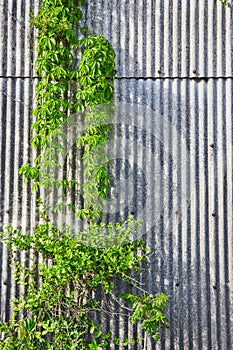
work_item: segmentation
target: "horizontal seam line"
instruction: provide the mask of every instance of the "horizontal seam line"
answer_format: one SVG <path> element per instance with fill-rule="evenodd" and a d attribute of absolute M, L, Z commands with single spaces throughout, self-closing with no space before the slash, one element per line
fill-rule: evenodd
<path fill-rule="evenodd" d="M 179 77 L 181 76 L 172 77 L 174 76 L 156 77 L 141 77 L 143 76 L 135 77 L 121 76 L 117 76 L 113 79 L 119 79 L 117 80 L 126 79 L 134 79 L 147 80 L 152 79 L 150 80 L 163 79 L 161 80 L 168 79 L 188 79 L 199 80 L 218 79 L 232 79 L 233 77 L 233 76 L 211 76 L 207 77 L 203 76 L 189 76 L 183 77 L 185 76 Z M 10 75 L 6 76 L 0 75 L 0 78 L 11 79 L 39 79 L 42 77 L 36 76 L 12 76 Z"/>
<path fill-rule="evenodd" d="M 212 76 L 208 77 L 200 76 L 196 76 L 178 77 L 180 76 L 174 77 L 168 77 L 170 76 L 162 77 L 127 77 L 121 76 L 123 77 L 117 77 L 114 79 L 142 79 L 146 80 L 149 79 L 153 80 L 160 79 L 162 80 L 167 79 L 185 79 L 200 80 L 217 79 L 232 79 L 233 77 L 233 76 Z"/>

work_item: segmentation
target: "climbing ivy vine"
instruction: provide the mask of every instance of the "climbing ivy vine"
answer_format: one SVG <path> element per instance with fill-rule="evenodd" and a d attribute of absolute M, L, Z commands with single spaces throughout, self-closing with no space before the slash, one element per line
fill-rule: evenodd
<path fill-rule="evenodd" d="M 114 113 L 112 102 L 114 90 L 113 83 L 115 72 L 115 53 L 107 39 L 101 35 L 92 35 L 87 28 L 79 29 L 82 16 L 81 6 L 85 1 L 69 0 L 42 0 L 39 14 L 31 19 L 31 23 L 37 31 L 37 54 L 36 67 L 39 79 L 36 89 L 36 107 L 33 113 L 35 120 L 32 129 L 34 134 L 31 144 L 38 151 L 33 165 L 29 164 L 24 165 L 19 169 L 26 181 L 32 181 L 34 190 L 38 192 L 38 205 L 40 209 L 39 223 L 31 232 L 25 233 L 10 226 L 1 235 L 8 248 L 12 269 L 16 282 L 25 287 L 25 294 L 13 300 L 13 314 L 9 321 L 0 323 L 1 338 L 0 349 L 57 349 L 80 349 L 100 350 L 113 343 L 120 347 L 135 343 L 141 339 L 122 339 L 113 335 L 110 329 L 105 329 L 97 322 L 96 313 L 112 314 L 111 305 L 117 302 L 120 306 L 119 313 L 123 312 L 134 323 L 140 324 L 143 331 L 157 340 L 159 336 L 159 329 L 167 326 L 167 319 L 164 311 L 168 303 L 168 297 L 162 293 L 152 295 L 142 288 L 133 274 L 138 274 L 142 261 L 147 261 L 149 252 L 142 240 L 130 241 L 130 237 L 138 231 L 141 223 L 130 218 L 124 222 L 112 223 L 101 222 L 101 201 L 106 198 L 110 183 L 106 166 L 98 161 L 99 154 L 103 152 L 103 145 L 107 142 L 111 129 L 108 124 L 109 107 Z M 40 197 L 41 185 L 47 188 L 60 187 L 65 191 L 69 188 L 75 188 L 79 185 L 76 179 L 55 179 L 47 169 L 56 169 L 60 167 L 58 159 L 67 155 L 62 143 L 56 142 L 57 134 L 61 133 L 61 126 L 72 116 L 79 116 L 86 123 L 82 134 L 77 141 L 77 147 L 81 148 L 84 169 L 83 206 L 79 207 L 77 215 L 86 222 L 86 229 L 74 236 L 71 229 L 61 230 L 56 226 L 51 224 L 46 209 L 46 204 Z M 41 256 L 40 263 L 33 262 L 29 267 L 22 264 L 19 258 L 18 251 L 33 252 L 34 256 Z M 116 280 L 134 287 L 135 293 L 127 293 L 118 296 L 114 291 Z M 108 110 L 92 108 L 100 105 L 108 106 Z M 87 235 L 93 244 L 84 244 Z"/>

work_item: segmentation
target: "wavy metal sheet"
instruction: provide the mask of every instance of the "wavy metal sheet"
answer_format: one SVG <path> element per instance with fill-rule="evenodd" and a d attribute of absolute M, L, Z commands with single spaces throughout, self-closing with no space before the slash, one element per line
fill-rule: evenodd
<path fill-rule="evenodd" d="M 150 0 L 144 1 L 140 0 L 132 1 L 125 0 L 99 1 L 94 0 L 87 3 L 86 16 L 86 22 L 95 33 L 103 33 L 108 37 L 117 53 L 117 77 L 158 77 L 162 78 L 169 77 L 231 77 L 233 69 L 232 60 L 233 39 L 232 34 L 232 11 L 228 8 L 223 7 L 220 1 L 174 0 Z"/>
<path fill-rule="evenodd" d="M 25 232 L 35 226 L 36 218 L 35 198 L 30 191 L 30 185 L 23 184 L 22 176 L 18 175 L 18 170 L 21 165 L 31 161 L 32 151 L 29 147 L 31 136 L 30 128 L 31 122 L 32 102 L 33 98 L 32 93 L 35 89 L 35 85 L 30 79 L 0 78 L 1 91 L 0 98 L 0 128 L 1 132 L 0 141 L 0 217 L 0 230 L 2 231 L 6 226 L 11 225 L 15 228 L 21 229 Z M 0 278 L 1 282 L 0 293 L 0 314 L 1 320 L 8 319 L 10 311 L 10 300 L 18 295 L 19 290 L 14 281 L 9 268 L 6 246 L 1 243 Z M 26 264 L 28 261 L 23 254 L 22 257 Z"/>
<path fill-rule="evenodd" d="M 147 344 L 140 343 L 133 349 L 212 349 L 231 350 L 233 346 L 233 258 L 232 200 L 233 136 L 232 112 L 233 108 L 232 57 L 232 10 L 222 7 L 220 1 L 148 1 L 95 1 L 88 1 L 84 13 L 84 22 L 92 28 L 95 33 L 102 33 L 108 37 L 116 51 L 117 77 L 115 84 L 117 114 L 120 120 L 114 133 L 112 162 L 121 186 L 118 193 L 119 207 L 117 214 L 123 216 L 133 212 L 136 217 L 144 216 L 144 237 L 151 250 L 150 260 L 140 276 L 143 287 L 151 292 L 164 291 L 170 296 L 168 315 L 171 329 L 162 333 L 160 342 L 156 345 L 148 340 Z M 30 137 L 31 112 L 34 101 L 35 83 L 33 65 L 35 54 L 32 42 L 32 32 L 28 22 L 30 12 L 38 10 L 39 1 L 0 0 L 0 85 L 0 229 L 9 224 L 20 227 L 24 230 L 32 228 L 35 224 L 36 216 L 35 199 L 29 196 L 29 187 L 24 186 L 18 174 L 18 166 L 31 160 Z M 7 262 L 7 251 L 1 244 L 0 271 L 0 315 L 2 320 L 10 318 L 10 299 L 20 292 L 12 278 Z M 111 326 L 115 334 L 135 336 L 141 333 L 136 329 L 131 329 L 121 315 L 113 319 L 102 318 L 102 323 Z M 27 257 L 22 255 L 21 259 L 27 263 Z M 124 286 L 117 286 L 121 292 Z"/>
<path fill-rule="evenodd" d="M 133 106 L 139 104 L 146 113 L 134 116 L 143 118 L 144 132 L 155 135 L 160 141 L 161 150 L 155 152 L 138 141 L 135 152 L 143 154 L 142 168 L 145 175 L 151 172 L 154 182 L 146 176 L 147 183 L 156 185 L 152 190 L 164 211 L 155 225 L 154 215 L 156 215 L 156 201 L 145 218 L 149 225 L 146 237 L 147 245 L 154 251 L 147 271 L 143 271 L 142 280 L 150 291 L 164 291 L 170 296 L 170 304 L 168 313 L 170 322 L 170 330 L 162 336 L 161 342 L 156 349 L 232 349 L 233 343 L 233 321 L 232 266 L 232 148 L 233 144 L 232 131 L 232 79 L 212 80 L 197 82 L 184 79 L 146 80 L 131 79 L 116 81 L 116 93 L 119 100 Z M 160 174 L 156 172 L 156 157 L 162 157 L 163 161 Z M 161 120 L 163 131 L 154 129 L 154 122 L 156 118 Z M 145 349 L 155 349 L 154 344 L 148 345 Z M 137 155 L 137 163 L 140 168 L 140 159 Z M 119 146 L 125 147 L 122 139 Z M 160 196 L 156 196 L 156 191 L 160 191 Z M 145 201 L 151 198 L 147 195 Z"/>

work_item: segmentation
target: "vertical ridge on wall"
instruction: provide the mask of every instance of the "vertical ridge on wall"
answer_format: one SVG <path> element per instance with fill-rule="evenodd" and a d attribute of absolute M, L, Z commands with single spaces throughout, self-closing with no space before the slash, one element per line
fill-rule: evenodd
<path fill-rule="evenodd" d="M 226 199 L 225 205 L 226 209 L 225 213 L 226 223 L 226 227 L 225 225 L 226 232 L 231 232 L 232 228 L 232 216 L 233 210 L 232 206 L 233 202 L 232 182 L 233 156 L 233 137 L 232 118 L 226 118 L 226 155 L 227 153 L 226 162 L 226 172 L 225 185 L 227 189 L 227 197 L 225 194 L 224 199 Z M 233 263 L 233 241 L 231 236 L 227 236 L 225 242 L 225 246 L 228 252 L 228 259 L 225 263 L 226 269 L 225 274 L 226 282 L 225 289 L 226 287 L 227 298 L 226 302 L 225 307 L 227 318 L 231 316 L 231 310 L 229 307 L 229 301 L 231 302 L 233 295 L 233 283 L 232 279 Z M 232 80 L 226 80 L 226 101 L 230 115 L 232 115 L 233 109 L 233 104 L 232 93 L 233 89 Z M 230 347 L 231 343 L 230 340 L 230 335 L 232 330 L 229 324 L 227 326 L 228 346 Z"/>

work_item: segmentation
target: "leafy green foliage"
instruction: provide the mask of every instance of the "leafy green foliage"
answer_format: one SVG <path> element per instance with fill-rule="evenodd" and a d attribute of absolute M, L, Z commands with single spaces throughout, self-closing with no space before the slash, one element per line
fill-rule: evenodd
<path fill-rule="evenodd" d="M 226 6 L 230 8 L 231 6 L 230 2 L 227 0 L 220 0 L 222 3 L 223 4 Z"/>
<path fill-rule="evenodd" d="M 57 227 L 44 223 L 36 227 L 31 234 L 25 234 L 8 226 L 8 233 L 2 234 L 10 252 L 15 278 L 18 284 L 26 285 L 28 289 L 26 297 L 14 300 L 14 313 L 9 324 L 5 323 L 0 325 L 0 329 L 4 334 L 4 338 L 0 340 L 1 349 L 95 349 L 102 348 L 114 340 L 111 333 L 103 333 L 102 329 L 94 323 L 90 312 L 98 309 L 104 312 L 104 304 L 92 297 L 97 287 L 101 286 L 104 293 L 112 293 L 116 276 L 126 282 L 131 282 L 130 274 L 132 270 L 138 271 L 141 262 L 147 258 L 147 250 L 143 248 L 143 241 L 136 241 L 122 245 L 99 248 L 83 244 L 83 235 L 95 233 L 96 239 L 98 235 L 95 231 L 97 227 L 90 227 L 90 232 L 81 233 L 79 237 L 73 237 L 71 233 L 58 231 Z M 134 295 L 127 293 L 123 298 L 133 304 L 132 323 L 138 322 L 143 318 L 142 328 L 157 339 L 157 329 L 166 324 L 166 318 L 163 311 L 167 304 L 167 298 L 164 294 L 144 296 Z M 36 254 L 41 253 L 43 260 L 37 268 L 34 264 L 31 268 L 23 266 L 18 259 L 18 255 L 14 252 L 21 250 L 29 251 L 31 249 Z M 126 238 L 135 227 L 135 222 L 129 218 L 127 230 L 122 222 L 110 227 L 120 237 L 123 231 Z M 88 342 L 86 338 L 87 332 L 96 338 Z M 20 310 L 25 316 L 22 320 L 17 317 Z M 108 240 L 112 240 L 111 231 Z"/>
<path fill-rule="evenodd" d="M 99 285 L 105 293 L 112 293 L 115 277 L 126 279 L 130 277 L 129 273 L 133 269 L 138 269 L 140 262 L 146 258 L 146 252 L 143 248 L 143 241 L 138 241 L 121 246 L 98 248 L 83 244 L 83 237 L 73 237 L 71 233 L 61 232 L 54 226 L 44 223 L 35 228 L 32 234 L 26 234 L 8 227 L 9 234 L 3 234 L 4 240 L 10 251 L 16 279 L 20 284 L 27 285 L 28 289 L 26 298 L 14 300 L 14 314 L 9 325 L 1 324 L 1 331 L 5 333 L 4 339 L 0 340 L 1 347 L 13 343 L 15 349 L 40 349 L 42 343 L 46 343 L 46 349 L 94 349 L 94 345 L 107 344 L 112 339 L 105 340 L 109 337 L 102 332 L 101 328 L 94 324 L 89 313 L 97 308 L 101 308 L 101 301 L 93 299 L 93 293 Z M 19 261 L 13 251 L 20 250 L 28 251 L 30 249 L 41 254 L 44 262 L 40 263 L 37 271 L 35 266 L 26 269 Z M 94 329 L 98 328 L 99 335 L 97 340 L 87 343 L 85 337 L 90 325 L 90 334 L 94 333 Z M 21 320 L 17 320 L 16 316 L 21 309 L 26 316 Z M 122 224 L 117 224 L 114 228 L 120 235 L 122 231 Z M 127 236 L 135 224 L 130 219 Z M 34 278 L 38 273 L 39 285 Z M 140 250 L 141 255 L 134 254 Z M 93 226 L 90 230 L 94 230 Z"/>
<path fill-rule="evenodd" d="M 107 171 L 107 165 L 109 164 L 109 160 L 105 153 L 105 148 L 108 136 L 111 130 L 107 122 L 108 122 L 109 116 L 114 113 L 114 108 L 112 104 L 108 104 L 106 105 L 101 105 L 101 108 L 96 107 L 91 109 L 85 116 L 85 120 L 86 128 L 83 136 L 78 138 L 77 145 L 84 148 L 82 160 L 83 160 L 85 181 L 83 188 L 83 196 L 85 200 L 85 208 L 78 211 L 78 216 L 82 218 L 88 218 L 92 220 L 101 218 L 101 212 L 102 206 L 101 201 L 105 199 L 109 190 L 110 180 Z"/>
<path fill-rule="evenodd" d="M 134 311 L 131 317 L 133 325 L 139 321 L 143 321 L 141 325 L 144 330 L 153 337 L 154 340 L 159 340 L 159 335 L 158 331 L 161 326 L 163 326 L 166 328 L 167 317 L 164 315 L 164 309 L 168 303 L 168 298 L 165 294 L 161 293 L 155 295 L 147 295 L 145 294 L 141 297 L 137 295 L 133 295 L 129 293 L 125 293 L 127 294 L 122 295 L 133 307 Z"/>
<path fill-rule="evenodd" d="M 78 47 L 79 43 L 73 27 L 78 25 L 82 15 L 80 8 L 73 3 L 75 2 L 69 0 L 65 1 L 43 0 L 38 16 L 32 18 L 31 22 L 38 30 L 38 38 L 37 49 L 38 57 L 36 63 L 37 72 L 41 78 L 37 86 L 36 101 L 36 107 L 33 113 L 37 118 L 32 128 L 37 132 L 32 141 L 32 145 L 37 146 L 44 146 L 52 133 L 60 124 L 66 120 L 69 113 L 75 111 L 75 103 L 64 97 L 68 94 L 70 82 L 77 72 L 77 68 L 73 67 L 74 55 L 73 50 Z"/>
<path fill-rule="evenodd" d="M 102 35 L 96 35 L 81 40 L 80 43 L 85 49 L 83 53 L 81 61 L 79 66 L 78 73 L 80 88 L 77 94 L 77 97 L 85 101 L 86 105 L 91 107 L 92 105 L 108 103 L 112 100 L 113 96 L 113 88 L 111 81 L 115 76 L 115 53 L 107 39 Z"/>
<path fill-rule="evenodd" d="M 62 168 L 59 159 L 67 157 L 67 151 L 64 146 L 65 133 L 60 126 L 77 113 L 86 126 L 76 145 L 82 149 L 82 163 L 84 167 L 83 206 L 78 209 L 69 203 L 70 209 L 75 211 L 86 223 L 85 230 L 74 235 L 70 226 L 61 230 L 51 224 L 46 211 L 48 204 L 39 197 L 38 202 L 40 209 L 40 223 L 30 233 L 24 233 L 9 226 L 6 232 L 1 234 L 3 241 L 8 247 L 12 270 L 17 284 L 24 286 L 26 293 L 13 300 L 13 314 L 8 322 L 0 323 L 0 349 L 19 349 L 37 350 L 42 349 L 65 350 L 78 349 L 100 350 L 111 344 L 117 344 L 122 347 L 135 343 L 141 339 L 122 339 L 114 337 L 110 331 L 105 332 L 95 320 L 96 312 L 111 313 L 111 302 L 120 301 L 122 297 L 114 295 L 114 286 L 117 279 L 137 289 L 137 284 L 130 274 L 139 272 L 141 262 L 148 259 L 148 252 L 142 240 L 129 241 L 137 232 L 141 223 L 129 218 L 125 222 L 107 223 L 101 222 L 102 201 L 106 198 L 110 183 L 107 170 L 108 159 L 105 153 L 105 146 L 110 134 L 109 117 L 114 115 L 113 96 L 113 81 L 115 74 L 115 53 L 107 39 L 101 35 L 92 35 L 88 29 L 79 30 L 87 36 L 81 39 L 76 35 L 82 15 L 80 7 L 85 1 L 71 0 L 42 0 L 38 17 L 32 17 L 31 22 L 38 31 L 36 68 L 40 79 L 36 89 L 36 107 L 33 114 L 36 118 L 33 128 L 34 135 L 31 145 L 37 148 L 37 155 L 33 165 L 27 164 L 22 166 L 19 171 L 26 181 L 31 180 L 33 184 L 32 188 L 39 193 L 42 186 L 49 197 L 54 188 L 62 190 L 61 201 L 56 204 L 54 210 L 59 210 L 64 204 L 67 193 L 79 185 L 75 178 L 67 178 L 57 179 L 54 174 Z M 141 287 L 138 294 L 128 293 L 122 296 L 133 308 L 127 307 L 128 315 L 133 323 L 141 323 L 142 329 L 157 340 L 159 328 L 166 327 L 167 320 L 164 313 L 168 300 L 164 294 L 152 295 L 146 292 L 141 296 Z M 32 255 L 34 259 L 28 268 L 18 259 L 20 250 Z M 110 300 L 107 307 L 101 298 L 97 298 L 97 289 Z"/>
<path fill-rule="evenodd" d="M 35 133 L 31 145 L 40 147 L 41 153 L 36 159 L 33 167 L 28 164 L 21 166 L 20 171 L 26 180 L 31 178 L 34 182 L 33 189 L 39 191 L 40 186 L 53 185 L 57 187 L 62 187 L 64 183 L 51 176 L 51 169 L 55 169 L 61 165 L 57 161 L 59 155 L 65 156 L 61 143 L 52 141 L 60 127 L 68 118 L 76 113 L 83 114 L 85 125 L 84 135 L 79 138 L 77 145 L 84 150 L 83 159 L 85 183 L 82 190 L 85 208 L 79 208 L 78 217 L 89 219 L 101 218 L 101 199 L 105 199 L 108 191 L 110 182 L 107 173 L 108 159 L 104 156 L 104 150 L 110 129 L 108 123 L 109 111 L 96 111 L 95 105 L 111 104 L 113 96 L 113 79 L 115 75 L 115 53 L 107 39 L 102 35 L 93 35 L 87 30 L 88 36 L 79 40 L 75 34 L 75 29 L 78 25 L 83 13 L 77 5 L 84 2 L 77 2 L 69 0 L 63 1 L 43 0 L 38 17 L 33 17 L 31 21 L 38 31 L 38 39 L 37 49 L 38 57 L 36 63 L 37 72 L 41 78 L 36 89 L 36 107 L 32 113 L 36 116 L 36 120 L 32 127 Z M 72 186 L 77 185 L 76 179 L 72 179 Z M 82 52 L 79 64 L 75 62 Z"/>

